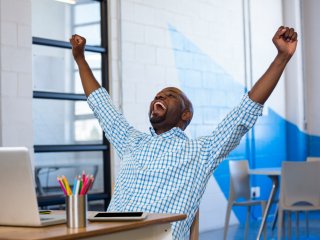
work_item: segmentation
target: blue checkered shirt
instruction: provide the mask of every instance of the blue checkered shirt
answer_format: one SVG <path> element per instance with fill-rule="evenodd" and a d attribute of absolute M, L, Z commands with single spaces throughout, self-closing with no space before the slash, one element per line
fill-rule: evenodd
<path fill-rule="evenodd" d="M 88 97 L 89 104 L 104 131 L 106 137 L 114 147 L 121 160 L 119 174 L 116 182 L 114 194 L 107 211 L 139 211 L 157 213 L 183 213 L 188 215 L 187 219 L 172 224 L 173 234 L 173 239 L 187 239 L 191 225 L 197 211 L 208 181 L 219 164 L 239 143 L 242 136 L 251 128 L 262 113 L 262 105 L 254 102 L 245 94 L 239 106 L 233 109 L 210 135 L 190 140 L 180 128 L 174 128 L 158 136 L 151 127 L 151 134 L 140 132 L 131 126 L 113 104 L 110 97 L 104 88 L 99 88 Z"/>

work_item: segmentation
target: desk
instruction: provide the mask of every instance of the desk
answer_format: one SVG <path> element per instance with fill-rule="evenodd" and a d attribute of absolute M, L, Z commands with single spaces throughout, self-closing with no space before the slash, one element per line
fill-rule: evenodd
<path fill-rule="evenodd" d="M 249 172 L 250 175 L 265 175 L 272 179 L 272 187 L 267 203 L 266 208 L 263 214 L 262 221 L 259 230 L 258 234 L 257 239 L 260 239 L 262 233 L 265 226 L 267 217 L 270 210 L 271 203 L 273 202 L 275 195 L 279 187 L 279 178 L 281 175 L 281 168 L 260 168 L 256 169 L 250 169 Z"/>
<path fill-rule="evenodd" d="M 172 240 L 171 222 L 180 221 L 186 219 L 186 214 L 149 214 L 146 219 L 141 221 L 115 222 L 88 222 L 87 228 L 73 229 L 68 229 L 65 224 L 56 225 L 54 226 L 37 228 L 25 227 L 14 227 L 0 226 L 0 239 L 15 240 L 50 240 L 83 239 L 100 240 L 104 239 L 117 240 L 129 239 L 154 240 L 159 239 L 168 240 Z"/>

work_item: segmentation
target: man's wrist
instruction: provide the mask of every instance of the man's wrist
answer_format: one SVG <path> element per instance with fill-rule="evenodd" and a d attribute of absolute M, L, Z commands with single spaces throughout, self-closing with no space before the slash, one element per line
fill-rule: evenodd
<path fill-rule="evenodd" d="M 274 62 L 278 64 L 287 64 L 291 58 L 293 56 L 287 53 L 278 52 L 277 56 L 275 57 Z"/>
<path fill-rule="evenodd" d="M 79 56 L 75 58 L 76 63 L 79 64 L 85 63 L 86 61 L 84 56 Z"/>

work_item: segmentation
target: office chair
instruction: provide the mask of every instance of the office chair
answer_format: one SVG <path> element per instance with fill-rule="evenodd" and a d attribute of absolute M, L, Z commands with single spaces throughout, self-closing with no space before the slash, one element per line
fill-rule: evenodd
<path fill-rule="evenodd" d="M 320 173 L 320 162 L 283 162 L 282 167 L 280 193 L 278 213 L 278 239 L 281 239 L 282 234 L 283 220 L 283 216 L 285 211 L 289 212 L 289 231 L 288 229 L 289 240 L 291 237 L 291 227 L 290 212 L 307 211 L 313 211 L 320 210 Z"/>
<path fill-rule="evenodd" d="M 307 211 L 305 211 L 305 215 L 306 227 L 307 237 L 309 237 L 309 212 Z M 297 211 L 296 214 L 296 230 L 297 228 L 296 233 L 298 237 L 299 235 L 299 211 Z M 320 161 L 320 157 L 307 157 L 307 162 L 318 162 Z"/>
<path fill-rule="evenodd" d="M 305 161 L 310 162 L 319 162 L 320 161 L 320 157 L 307 157 L 307 160 Z"/>
<path fill-rule="evenodd" d="M 250 214 L 251 206 L 260 205 L 262 209 L 263 214 L 266 207 L 267 200 L 255 200 L 251 199 L 250 190 L 251 189 L 250 185 L 248 161 L 246 160 L 241 160 L 239 161 L 229 161 L 230 179 L 230 188 L 226 216 L 225 220 L 224 233 L 224 240 L 228 239 L 227 238 L 227 234 L 229 222 L 231 211 L 233 206 L 242 206 L 247 207 L 247 211 L 245 231 L 245 239 L 247 239 L 250 219 Z M 266 230 L 264 230 L 264 240 L 266 236 Z M 238 201 L 241 197 L 245 201 Z"/>

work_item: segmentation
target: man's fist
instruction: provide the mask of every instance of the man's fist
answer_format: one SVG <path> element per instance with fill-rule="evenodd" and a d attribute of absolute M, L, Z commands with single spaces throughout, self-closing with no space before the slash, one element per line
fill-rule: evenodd
<path fill-rule="evenodd" d="M 84 52 L 86 41 L 86 39 L 80 36 L 75 34 L 76 35 L 72 35 L 71 39 L 70 37 L 70 41 L 72 48 L 72 53 L 76 61 L 81 58 L 84 58 Z"/>
<path fill-rule="evenodd" d="M 279 53 L 282 54 L 286 55 L 289 57 L 291 57 L 294 53 L 296 49 L 297 43 L 297 34 L 293 28 L 292 28 L 281 26 L 277 31 L 274 36 L 272 40 L 276 47 Z"/>

